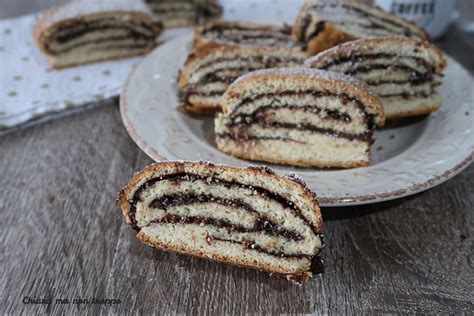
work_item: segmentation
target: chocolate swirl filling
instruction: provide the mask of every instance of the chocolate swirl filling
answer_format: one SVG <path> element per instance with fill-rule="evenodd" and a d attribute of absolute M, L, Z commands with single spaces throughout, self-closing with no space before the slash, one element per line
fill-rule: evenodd
<path fill-rule="evenodd" d="M 326 119 L 330 119 L 334 120 L 348 123 L 352 121 L 352 118 L 348 114 L 340 112 L 336 110 L 323 109 L 316 106 L 280 105 L 266 105 L 258 108 L 250 114 L 240 114 L 233 116 L 231 120 L 232 124 L 238 124 L 243 122 L 248 123 L 260 122 L 261 123 L 268 123 L 266 120 L 266 112 L 269 110 L 283 109 L 298 110 L 302 111 L 321 115 L 323 120 Z"/>
<path fill-rule="evenodd" d="M 205 39 L 227 42 L 235 44 L 254 45 L 270 45 L 270 44 L 283 47 L 294 48 L 298 47 L 298 44 L 292 39 L 290 29 L 283 28 L 276 30 L 261 28 L 254 28 L 235 25 L 230 26 L 216 25 L 210 25 L 201 31 L 200 36 Z"/>
<path fill-rule="evenodd" d="M 169 207 L 188 205 L 198 203 L 216 203 L 220 205 L 242 209 L 247 212 L 251 213 L 257 217 L 252 228 L 246 228 L 240 225 L 230 223 L 230 222 L 221 219 L 193 216 L 182 216 L 171 214 L 167 214 L 161 219 L 151 223 L 160 222 L 173 223 L 177 222 L 184 223 L 190 223 L 210 225 L 222 228 L 226 228 L 230 231 L 235 231 L 244 233 L 251 232 L 264 232 L 273 235 L 279 235 L 291 240 L 297 241 L 302 239 L 301 235 L 297 233 L 289 231 L 278 225 L 266 218 L 261 216 L 248 204 L 236 199 L 225 199 L 209 195 L 177 194 L 172 194 L 155 199 L 148 205 L 153 208 L 168 210 Z"/>
<path fill-rule="evenodd" d="M 435 66 L 429 63 L 422 58 L 415 56 L 405 56 L 389 53 L 377 53 L 375 54 L 352 54 L 345 56 L 339 56 L 324 62 L 318 67 L 319 69 L 330 70 L 331 67 L 340 65 L 346 63 L 350 63 L 357 66 L 349 70 L 344 72 L 344 74 L 351 75 L 355 75 L 361 73 L 366 73 L 376 69 L 382 69 L 393 68 L 407 72 L 410 74 L 409 80 L 401 82 L 388 80 L 373 82 L 366 82 L 370 85 L 374 85 L 388 83 L 403 83 L 408 82 L 413 85 L 419 85 L 434 80 L 434 74 L 441 76 L 444 76 L 441 74 L 436 72 Z M 370 60 L 375 61 L 379 59 L 407 59 L 413 61 L 418 66 L 424 70 L 422 71 L 404 64 L 386 65 L 388 64 L 379 63 L 364 65 L 362 63 Z"/>
<path fill-rule="evenodd" d="M 253 137 L 246 134 L 245 127 L 255 123 L 265 127 L 293 129 L 310 131 L 348 139 L 350 140 L 371 141 L 374 127 L 373 117 L 366 112 L 364 106 L 361 101 L 345 94 L 337 94 L 326 91 L 311 91 L 287 91 L 271 94 L 261 94 L 243 99 L 235 108 L 230 115 L 230 122 L 226 125 L 230 128 L 237 127 L 236 131 L 232 133 L 217 134 L 218 137 L 229 138 L 237 140 L 255 139 L 276 140 L 287 140 L 292 141 L 292 139 L 277 137 Z M 316 99 L 323 97 L 332 96 L 341 99 L 343 105 L 353 102 L 359 110 L 359 112 L 367 126 L 367 131 L 360 134 L 352 134 L 329 128 L 323 128 L 309 124 L 298 124 L 282 122 L 271 122 L 266 119 L 264 112 L 269 109 L 277 109 L 281 108 L 296 109 L 300 109 L 304 111 L 319 114 L 323 120 L 328 119 L 334 120 L 345 123 L 352 122 L 351 116 L 336 110 L 321 109 L 316 106 L 302 106 L 288 105 L 284 106 L 269 105 L 260 107 L 254 112 L 247 114 L 237 113 L 238 109 L 243 106 L 257 101 L 260 99 L 275 96 L 298 96 L 311 95 Z"/>
<path fill-rule="evenodd" d="M 244 32 L 248 31 L 255 32 L 266 32 L 269 34 L 277 36 L 288 36 L 291 34 L 291 30 L 289 27 L 288 29 L 284 28 L 277 30 L 273 30 L 261 28 L 262 29 L 241 26 L 237 25 L 233 25 L 229 27 L 224 26 L 220 25 L 216 24 L 218 25 L 211 25 L 206 27 L 202 29 L 201 35 L 206 35 L 209 33 L 215 33 L 219 35 L 220 36 L 221 35 L 226 31 L 240 31 Z"/>
<path fill-rule="evenodd" d="M 210 185 L 221 186 L 228 188 L 234 188 L 247 189 L 251 190 L 262 197 L 266 199 L 272 200 L 278 203 L 283 207 L 291 211 L 296 216 L 303 220 L 308 227 L 316 234 L 319 234 L 316 230 L 304 216 L 299 208 L 292 202 L 279 195 L 261 187 L 243 184 L 235 181 L 229 181 L 218 178 L 214 176 L 209 176 L 187 173 L 176 173 L 164 175 L 156 178 L 149 179 L 137 188 L 132 197 L 129 218 L 130 218 L 132 227 L 136 230 L 140 229 L 137 224 L 136 217 L 136 206 L 141 197 L 142 192 L 151 186 L 160 181 L 168 180 L 180 182 L 181 181 L 191 181 L 189 182 L 202 181 Z"/>
<path fill-rule="evenodd" d="M 222 8 L 219 4 L 208 1 L 183 1 L 170 0 L 166 1 L 160 0 L 145 0 L 146 3 L 151 6 L 153 12 L 162 18 L 164 17 L 159 15 L 169 15 L 175 18 L 182 16 L 193 17 L 196 19 L 201 18 L 201 17 L 205 19 L 218 16 L 222 14 Z M 169 4 L 176 5 L 170 7 Z"/>
<path fill-rule="evenodd" d="M 139 227 L 136 218 L 137 204 L 142 198 L 142 192 L 159 181 L 169 180 L 178 182 L 187 181 L 193 182 L 198 181 L 202 181 L 210 185 L 236 189 L 248 189 L 266 199 L 273 200 L 302 220 L 308 228 L 323 241 L 322 236 L 317 230 L 302 213 L 298 206 L 280 195 L 270 191 L 262 187 L 249 185 L 233 181 L 229 181 L 215 177 L 182 172 L 164 175 L 147 180 L 136 189 L 130 202 L 129 218 L 132 226 L 137 232 L 143 227 Z M 261 232 L 275 236 L 282 236 L 290 240 L 297 242 L 302 240 L 302 236 L 295 232 L 290 231 L 274 223 L 268 219 L 260 215 L 256 217 L 256 221 L 251 229 L 246 228 L 240 225 L 233 224 L 225 220 L 205 217 L 191 216 L 182 216 L 175 214 L 168 213 L 160 219 L 149 223 L 173 223 L 210 225 L 221 228 L 225 228 L 230 231 L 247 232 Z M 202 203 L 211 202 L 243 209 L 248 212 L 257 213 L 251 206 L 239 200 L 232 200 L 215 197 L 211 195 L 202 195 L 185 194 L 181 195 L 169 195 L 160 197 L 155 199 L 150 202 L 149 206 L 153 208 L 158 208 L 167 210 L 169 207 L 194 203 Z M 241 244 L 247 249 L 278 257 L 293 258 L 297 259 L 302 258 L 306 258 L 317 263 L 315 267 L 323 267 L 319 253 L 313 256 L 304 254 L 288 254 L 263 248 L 252 241 L 240 241 L 215 237 L 208 238 L 228 242 Z M 321 269 L 311 269 L 316 273 L 322 273 Z"/>
<path fill-rule="evenodd" d="M 180 103 L 186 107 L 191 105 L 189 100 L 191 96 L 208 97 L 217 97 L 222 95 L 225 91 L 225 89 L 219 89 L 211 91 L 203 92 L 196 91 L 197 86 L 220 82 L 229 85 L 235 81 L 240 75 L 225 75 L 219 74 L 219 72 L 226 71 L 233 71 L 242 74 L 261 69 L 282 66 L 287 66 L 293 64 L 302 64 L 304 60 L 304 57 L 288 56 L 265 56 L 252 56 L 232 58 L 226 57 L 217 58 L 202 64 L 193 72 L 198 72 L 204 68 L 209 67 L 217 63 L 238 61 L 247 64 L 247 66 L 232 67 L 220 69 L 206 74 L 196 83 L 186 85 L 184 88 L 180 89 L 179 94 Z M 257 67 L 250 66 L 251 63 L 257 63 L 261 65 Z"/>
<path fill-rule="evenodd" d="M 154 45 L 156 36 L 156 33 L 152 26 L 147 23 L 140 21 L 129 21 L 125 22 L 114 18 L 106 18 L 106 19 L 91 21 L 74 21 L 60 25 L 45 39 L 44 44 L 45 50 L 51 54 L 58 54 L 67 52 L 75 48 L 92 43 L 100 43 L 106 41 L 115 41 L 124 40 L 132 38 L 136 41 L 142 41 L 150 43 L 150 45 Z M 126 31 L 127 35 L 119 37 L 112 37 L 104 39 L 88 40 L 79 41 L 78 43 L 58 49 L 58 48 L 52 49 L 51 44 L 53 43 L 66 45 L 70 41 L 77 39 L 86 34 L 92 32 L 108 31 L 109 30 L 122 30 Z M 145 46 L 150 46 L 148 45 L 141 44 Z"/>
<path fill-rule="evenodd" d="M 315 4 L 308 8 L 308 13 L 304 17 L 301 22 L 299 39 L 305 46 L 323 30 L 325 22 L 332 22 L 341 25 L 347 24 L 352 25 L 356 25 L 367 28 L 380 29 L 390 33 L 390 34 L 411 37 L 415 36 L 420 38 L 424 37 L 414 33 L 411 29 L 395 20 L 384 18 L 371 13 L 360 8 L 345 4 Z M 370 19 L 370 24 L 366 24 L 353 22 L 348 23 L 341 21 L 336 21 L 334 22 L 328 19 L 323 21 L 319 21 L 315 27 L 314 31 L 307 35 L 307 30 L 311 22 L 311 17 L 310 12 L 315 11 L 317 12 L 323 10 L 328 7 L 334 9 L 341 8 L 359 17 Z M 380 22 L 388 24 L 400 29 L 402 31 L 397 31 L 382 24 Z"/>
<path fill-rule="evenodd" d="M 199 71 L 205 68 L 211 66 L 218 63 L 233 62 L 237 61 L 248 64 L 253 63 L 258 63 L 263 66 L 259 68 L 272 68 L 278 65 L 297 64 L 302 64 L 304 61 L 304 57 L 288 56 L 276 56 L 258 55 L 256 56 L 244 56 L 222 57 L 213 59 L 208 62 L 202 64 L 193 71 L 195 72 Z M 243 71 L 249 69 L 248 67 L 243 66 L 233 69 L 239 69 Z M 227 70 L 227 68 L 223 68 L 225 69 L 220 70 Z"/>

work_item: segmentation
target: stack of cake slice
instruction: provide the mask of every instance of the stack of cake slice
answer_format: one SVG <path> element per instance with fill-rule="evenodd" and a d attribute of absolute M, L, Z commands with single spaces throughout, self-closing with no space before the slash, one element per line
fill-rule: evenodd
<path fill-rule="evenodd" d="M 218 150 L 235 157 L 301 167 L 344 168 L 367 166 L 376 127 L 384 125 L 386 117 L 390 119 L 432 112 L 440 106 L 441 100 L 435 89 L 441 82 L 446 62 L 440 51 L 426 41 L 427 33 L 406 20 L 375 7 L 347 0 L 306 0 L 292 29 L 293 41 L 288 29 L 245 22 L 210 22 L 195 28 L 193 48 L 179 74 L 179 92 L 182 104 L 186 110 L 197 113 L 220 110 L 215 119 L 215 139 Z M 232 264 L 264 270 L 297 282 L 304 282 L 314 273 L 322 272 L 323 267 L 320 255 L 323 244 L 321 232 L 322 220 L 316 197 L 296 176 L 282 177 L 265 167 L 240 168 L 201 162 L 169 161 L 149 166 L 134 176 L 120 193 L 118 201 L 125 219 L 138 233 L 138 238 L 151 246 Z M 194 1 L 148 1 L 162 4 L 162 8 L 178 8 L 184 3 L 198 3 Z M 308 54 L 319 54 L 307 59 Z"/>

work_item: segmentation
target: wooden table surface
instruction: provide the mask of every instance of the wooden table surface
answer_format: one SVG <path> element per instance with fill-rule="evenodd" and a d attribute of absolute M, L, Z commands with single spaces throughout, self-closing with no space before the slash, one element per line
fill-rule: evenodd
<path fill-rule="evenodd" d="M 412 197 L 368 206 L 323 209 L 324 221 L 326 273 L 299 287 L 261 272 L 224 265 L 182 255 L 156 250 L 141 243 L 135 238 L 133 230 L 125 224 L 115 201 L 117 193 L 133 173 L 151 162 L 130 139 L 121 122 L 117 100 L 111 100 L 86 111 L 0 136 L 0 241 L 1 247 L 0 314 L 62 313 L 80 312 L 121 314 L 134 311 L 145 313 L 228 313 L 261 312 L 284 313 L 388 313 L 401 312 L 474 313 L 474 179 L 474 165 L 443 185 Z M 447 37 L 436 44 L 474 73 L 474 37 L 451 28 Z M 0 0 L 0 18 L 32 9 L 11 6 L 12 1 Z M 53 299 L 52 304 L 31 304 L 32 299 Z M 80 299 L 100 299 L 100 304 L 86 303 Z M 22 0 L 19 4 L 31 6 L 34 1 Z M 42 0 L 43 5 L 55 0 Z M 469 10 L 474 8 L 472 1 Z"/>

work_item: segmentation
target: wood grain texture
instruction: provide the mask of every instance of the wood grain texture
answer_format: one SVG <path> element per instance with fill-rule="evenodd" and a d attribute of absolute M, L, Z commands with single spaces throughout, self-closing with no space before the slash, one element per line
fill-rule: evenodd
<path fill-rule="evenodd" d="M 31 127 L 0 137 L 0 247 L 0 291 L 1 295 L 0 314 L 39 313 L 66 314 L 74 313 L 101 314 L 155 313 L 240 314 L 248 312 L 357 314 L 366 313 L 474 313 L 474 193 L 474 165 L 441 186 L 409 198 L 366 206 L 331 209 L 324 209 L 326 248 L 324 252 L 328 272 L 301 286 L 295 286 L 282 279 L 269 278 L 267 274 L 157 250 L 143 244 L 136 239 L 132 230 L 125 224 L 115 201 L 118 190 L 126 183 L 133 173 L 151 162 L 130 139 L 122 125 L 116 101 L 106 101 L 100 106 L 40 125 Z M 450 36 L 438 43 L 445 50 L 473 72 L 474 36 L 457 33 L 452 29 Z M 93 304 L 77 306 L 73 304 L 26 305 L 21 302 L 25 296 L 40 298 L 118 298 L 122 303 L 111 306 Z"/>

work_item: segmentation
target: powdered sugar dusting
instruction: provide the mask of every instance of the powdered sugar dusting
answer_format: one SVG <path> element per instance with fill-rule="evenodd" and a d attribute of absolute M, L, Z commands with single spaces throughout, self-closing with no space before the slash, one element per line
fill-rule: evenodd
<path fill-rule="evenodd" d="M 294 173 L 289 173 L 287 176 L 287 177 L 304 185 L 306 185 L 303 178 L 300 176 Z"/>
<path fill-rule="evenodd" d="M 302 177 L 294 173 L 290 173 L 286 175 L 287 178 L 298 183 L 302 186 L 304 190 L 312 194 L 312 195 L 317 201 L 317 194 L 309 188 L 309 187 L 305 181 Z"/>

